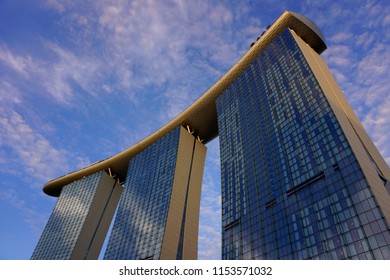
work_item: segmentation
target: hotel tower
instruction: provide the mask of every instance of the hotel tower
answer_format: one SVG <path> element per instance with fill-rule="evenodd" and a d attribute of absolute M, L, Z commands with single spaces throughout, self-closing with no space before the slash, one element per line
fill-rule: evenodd
<path fill-rule="evenodd" d="M 350 106 L 320 54 L 327 48 L 321 30 L 308 18 L 287 10 L 263 33 L 236 64 L 196 101 L 171 121 L 151 135 L 123 152 L 47 183 L 43 189 L 46 194 L 59 197 L 31 259 L 97 259 L 111 223 L 112 227 L 104 255 L 104 259 L 197 259 L 197 253 L 200 195 L 207 143 L 219 136 L 221 160 L 222 224 L 222 259 L 390 259 L 390 170 Z"/>

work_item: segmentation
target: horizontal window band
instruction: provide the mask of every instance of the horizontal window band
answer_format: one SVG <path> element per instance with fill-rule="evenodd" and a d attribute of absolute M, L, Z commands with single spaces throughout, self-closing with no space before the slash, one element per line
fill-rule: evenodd
<path fill-rule="evenodd" d="M 299 184 L 286 192 L 287 196 L 288 197 L 309 186 L 319 180 L 325 177 L 325 176 L 324 172 L 320 172 L 320 173 L 308 179 L 300 184 Z"/>
<path fill-rule="evenodd" d="M 276 203 L 276 199 L 274 199 L 270 200 L 266 205 L 266 208 L 273 208 Z"/>
<path fill-rule="evenodd" d="M 240 219 L 238 219 L 234 221 L 225 226 L 224 227 L 224 231 L 226 231 L 240 224 Z"/>

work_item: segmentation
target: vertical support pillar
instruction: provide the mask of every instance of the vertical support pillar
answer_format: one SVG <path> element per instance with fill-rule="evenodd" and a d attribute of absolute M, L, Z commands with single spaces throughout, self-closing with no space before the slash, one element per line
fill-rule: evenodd
<path fill-rule="evenodd" d="M 199 216 L 200 196 L 206 151 L 206 147 L 193 136 L 181 127 L 177 158 L 171 198 L 162 246 L 160 259 L 197 259 L 198 230 L 199 220 Z"/>

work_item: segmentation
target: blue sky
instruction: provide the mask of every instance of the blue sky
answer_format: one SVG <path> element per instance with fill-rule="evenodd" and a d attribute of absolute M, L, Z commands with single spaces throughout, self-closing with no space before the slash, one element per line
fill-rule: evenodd
<path fill-rule="evenodd" d="M 29 259 L 54 206 L 56 199 L 43 194 L 42 187 L 47 181 L 113 155 L 138 142 L 159 128 L 195 101 L 247 51 L 250 44 L 285 10 L 291 10 L 309 17 L 321 28 L 329 47 L 323 55 L 356 113 L 384 157 L 390 164 L 390 82 L 390 6 L 387 1 L 352 0 L 348 1 L 317 0 L 291 1 L 136 1 L 0 0 L 0 259 Z M 199 248 L 199 259 L 220 259 L 220 203 L 219 144 L 217 139 L 209 143 L 202 191 Z"/>

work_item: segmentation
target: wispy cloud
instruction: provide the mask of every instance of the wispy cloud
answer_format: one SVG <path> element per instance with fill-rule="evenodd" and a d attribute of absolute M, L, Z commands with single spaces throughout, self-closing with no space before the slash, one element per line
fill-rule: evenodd
<path fill-rule="evenodd" d="M 390 140 L 390 134 L 385 132 L 390 131 L 390 124 L 389 120 L 390 112 L 390 85 L 388 81 L 388 74 L 390 71 L 390 66 L 387 61 L 390 61 L 390 48 L 388 44 L 379 44 L 358 64 L 358 74 L 357 79 L 360 89 L 357 93 L 362 98 L 364 109 L 362 115 L 363 124 L 389 165 L 390 165 L 390 150 L 389 146 Z"/>
<path fill-rule="evenodd" d="M 236 10 L 217 2 L 182 1 L 102 2 L 91 2 L 87 11 L 82 7 L 76 7 L 66 2 L 61 5 L 56 0 L 45 3 L 64 14 L 60 23 L 67 28 L 70 37 L 76 37 L 81 45 L 89 46 L 89 42 L 96 42 L 94 53 L 89 54 L 89 59 L 85 60 L 86 53 L 79 54 L 75 57 L 63 52 L 56 52 L 65 63 L 59 63 L 52 69 L 53 83 L 50 91 L 58 94 L 58 98 L 68 99 L 71 91 L 68 78 L 74 78 L 86 91 L 91 91 L 91 80 L 98 74 L 100 82 L 109 76 L 109 80 L 97 86 L 100 90 L 124 95 L 134 102 L 160 91 L 169 109 L 160 111 L 160 122 L 164 122 L 173 115 L 181 111 L 199 97 L 208 86 L 224 73 L 220 69 L 228 69 L 249 46 L 248 38 L 257 36 L 260 32 L 259 20 L 249 17 L 241 12 L 246 9 L 244 2 L 237 5 Z M 83 73 L 83 80 L 68 74 L 67 68 L 73 68 Z M 244 20 L 249 23 L 241 30 L 237 32 L 235 23 Z M 96 32 L 82 32 L 93 26 Z M 73 58 L 77 58 L 76 62 L 86 67 L 77 67 Z M 204 32 L 204 26 L 210 27 L 208 32 Z M 215 80 L 209 81 L 211 75 Z M 81 71 L 85 68 L 91 71 Z"/>
<path fill-rule="evenodd" d="M 337 43 L 336 44 L 348 42 L 348 40 L 354 39 L 353 38 L 353 34 L 349 32 L 344 31 L 333 35 L 329 40 L 330 41 L 333 43 Z"/>
<path fill-rule="evenodd" d="M 17 157 L 16 160 L 23 164 L 27 173 L 41 181 L 47 181 L 59 175 L 59 172 L 63 172 L 69 168 L 66 158 L 66 152 L 55 148 L 51 144 L 45 137 L 35 131 L 29 126 L 21 115 L 16 112 L 13 112 L 9 115 L 0 115 L 0 132 L 1 130 L 0 143 L 1 146 L 11 148 Z"/>
<path fill-rule="evenodd" d="M 4 75 L 0 81 L 0 145 L 1 157 L 0 164 L 2 173 L 11 174 L 32 187 L 40 189 L 44 183 L 75 168 L 80 168 L 89 164 L 90 160 L 82 154 L 68 150 L 52 143 L 53 139 L 58 139 L 52 136 L 59 132 L 48 119 L 43 120 L 41 116 L 35 111 L 39 108 L 31 108 L 31 103 L 25 101 L 38 96 L 29 96 L 30 92 L 26 91 L 24 87 L 16 83 L 17 79 Z M 30 66 L 27 62 L 25 68 L 26 72 L 30 71 Z M 10 51 L 10 56 L 14 56 Z"/>
<path fill-rule="evenodd" d="M 27 76 L 27 72 L 26 68 L 31 64 L 31 57 L 27 56 L 25 57 L 13 54 L 6 46 L 2 45 L 0 47 L 0 62 L 2 62 L 10 68 L 20 74 L 24 76 Z"/>
<path fill-rule="evenodd" d="M 17 88 L 7 81 L 3 79 L 0 84 L 0 109 L 4 110 L 7 108 L 13 107 L 16 103 L 17 104 L 21 103 L 21 95 Z"/>
<path fill-rule="evenodd" d="M 343 45 L 335 45 L 327 52 L 326 56 L 328 57 L 328 63 L 334 66 L 346 68 L 352 69 L 354 61 L 353 60 L 351 54 L 351 50 L 349 46 Z"/>
<path fill-rule="evenodd" d="M 375 40 L 376 36 L 371 32 L 367 31 L 357 36 L 355 41 L 357 45 L 362 47 L 364 50 L 368 50 L 368 48 L 370 48 Z"/>
<path fill-rule="evenodd" d="M 326 22 L 330 22 L 325 30 L 333 31 L 334 35 L 330 37 L 329 48 L 325 51 L 324 56 L 329 64 L 332 71 L 353 108 L 357 113 L 365 128 L 376 144 L 388 163 L 390 163 L 390 151 L 388 147 L 390 140 L 390 135 L 385 132 L 389 131 L 388 110 L 390 96 L 389 93 L 388 74 L 390 70 L 388 63 L 390 59 L 389 34 L 381 28 L 386 25 L 388 21 L 387 17 L 390 12 L 390 7 L 382 2 L 374 1 L 360 1 L 356 3 L 360 8 L 355 11 L 349 8 L 347 4 L 340 2 L 334 3 L 333 12 L 337 11 L 336 5 L 342 10 L 342 16 L 330 15 Z"/>
<path fill-rule="evenodd" d="M 373 138 L 376 145 L 385 159 L 388 165 L 390 165 L 390 146 L 389 148 L 390 138 L 388 133 L 383 133 L 383 131 L 390 131 L 390 125 L 388 116 L 390 115 L 390 98 L 386 98 L 381 105 L 377 106 L 375 113 L 371 112 L 371 113 L 366 115 L 366 116 L 363 120 L 363 124 Z"/>
<path fill-rule="evenodd" d="M 72 100 L 74 93 L 72 85 L 76 84 L 89 93 L 94 93 L 93 83 L 100 77 L 95 73 L 98 68 L 94 62 L 84 57 L 80 58 L 55 44 L 47 42 L 44 46 L 45 50 L 55 58 L 42 57 L 27 55 L 24 56 L 13 53 L 9 48 L 4 45 L 0 47 L 0 60 L 4 61 L 6 69 L 14 70 L 19 76 L 12 75 L 8 75 L 2 79 L 12 84 L 16 88 L 21 88 L 20 84 L 26 87 L 37 88 L 41 89 L 41 95 L 51 95 L 55 101 L 65 104 L 67 104 Z"/>
<path fill-rule="evenodd" d="M 356 78 L 363 84 L 375 85 L 379 81 L 383 81 L 387 83 L 386 79 L 388 76 L 388 71 L 390 67 L 388 62 L 390 58 L 390 46 L 380 43 L 375 46 L 359 63 L 358 68 L 358 75 Z"/>
<path fill-rule="evenodd" d="M 38 236 L 41 232 L 44 226 L 47 221 L 48 217 L 47 213 L 42 213 L 34 208 L 34 206 L 24 199 L 12 188 L 8 188 L 8 189 L 0 191 L 0 202 L 9 204 L 14 207 L 18 210 L 24 222 L 29 225 L 33 233 Z"/>
<path fill-rule="evenodd" d="M 208 146 L 208 153 L 206 159 L 206 167 L 203 180 L 200 214 L 199 246 L 199 259 L 221 259 L 221 201 L 220 178 L 219 171 L 220 173 L 220 165 L 218 160 L 219 156 L 218 141 L 213 141 Z"/>
<path fill-rule="evenodd" d="M 102 70 L 104 67 L 100 65 L 100 60 L 84 56 L 78 56 L 68 50 L 62 48 L 56 44 L 51 43 L 47 43 L 47 48 L 55 54 L 56 58 L 49 69 L 40 68 L 40 77 L 47 77 L 41 81 L 48 93 L 54 96 L 57 101 L 64 102 L 69 102 L 74 100 L 74 95 L 76 91 L 72 86 L 76 85 L 81 88 L 83 92 L 88 93 L 93 95 L 96 94 L 96 86 L 100 83 L 102 75 Z"/>

